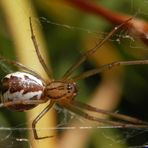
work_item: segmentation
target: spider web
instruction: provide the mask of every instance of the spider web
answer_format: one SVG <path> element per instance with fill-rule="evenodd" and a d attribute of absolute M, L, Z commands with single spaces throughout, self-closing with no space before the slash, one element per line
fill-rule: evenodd
<path fill-rule="evenodd" d="M 57 127 L 53 127 L 46 129 L 43 128 L 42 130 L 53 130 L 57 130 L 58 132 L 62 131 L 77 131 L 75 130 L 82 131 L 93 131 L 95 136 L 95 137 L 102 137 L 107 141 L 106 146 L 111 147 L 115 147 L 115 145 L 122 145 L 121 147 L 135 148 L 148 147 L 148 137 L 148 133 L 147 129 L 117 129 L 117 127 L 107 126 L 101 125 L 94 125 L 94 126 L 86 120 L 58 106 L 54 107 L 58 115 L 58 117 L 61 117 L 58 122 L 56 126 Z M 30 142 L 29 139 L 25 138 L 18 138 L 20 137 L 24 137 L 24 132 L 33 130 L 31 129 L 26 128 L 27 123 L 23 121 L 23 122 L 18 124 L 15 126 L 9 126 L 11 125 L 6 126 L 5 121 L 1 123 L 0 134 L 0 143 L 3 148 L 7 143 L 7 147 L 17 147 L 21 145 L 25 147 L 32 147 Z M 64 24 L 52 21 L 46 17 L 42 16 L 38 18 L 33 19 L 37 21 L 35 22 L 40 22 L 44 24 L 48 27 L 52 25 L 58 29 L 63 31 L 63 29 L 65 33 L 68 32 L 82 32 L 87 35 L 89 36 L 94 35 L 96 39 L 94 43 L 99 39 L 103 38 L 107 35 L 108 31 L 93 31 L 93 29 L 88 29 L 84 27 L 75 26 L 66 24 L 67 23 Z M 137 41 L 136 37 L 133 37 L 126 32 L 125 30 L 121 30 L 121 31 L 114 35 L 114 37 L 109 41 L 118 44 L 122 44 L 123 39 L 127 39 L 129 43 L 128 47 L 134 51 L 135 51 L 139 53 L 145 51 L 147 52 L 147 47 L 144 46 L 140 44 L 135 44 L 136 40 Z M 12 72 L 11 68 L 10 68 L 6 65 L 4 63 L 0 63 L 2 69 L 5 73 L 9 73 Z M 142 8 L 142 6 L 139 6 L 138 10 L 135 12 L 139 15 L 143 15 L 145 16 L 148 14 Z M 133 11 L 135 3 L 134 0 L 129 1 L 131 2 L 130 7 L 131 5 L 131 11 Z M 71 124 L 74 120 L 75 121 L 79 123 L 78 126 Z M 148 1 L 146 0 L 141 1 L 146 5 Z M 88 99 L 89 94 L 85 94 L 83 97 L 87 97 Z M 81 94 L 77 97 L 78 101 L 81 96 Z M 17 138 L 15 132 L 19 133 Z M 96 138 L 95 139 L 91 141 L 97 142 Z M 30 120 L 34 120 L 33 116 Z M 138 140 L 141 139 L 143 140 Z"/>

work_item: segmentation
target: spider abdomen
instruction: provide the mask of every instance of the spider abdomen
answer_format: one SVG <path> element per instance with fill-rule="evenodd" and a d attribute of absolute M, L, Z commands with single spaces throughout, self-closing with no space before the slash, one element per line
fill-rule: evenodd
<path fill-rule="evenodd" d="M 22 72 L 16 72 L 9 74 L 4 77 L 1 82 L 1 93 L 2 97 L 1 98 L 1 102 L 8 108 L 12 110 L 18 111 L 22 111 L 31 109 L 38 105 L 36 102 L 36 101 L 41 100 L 43 99 L 44 89 L 45 88 L 43 83 L 41 80 L 30 74 Z"/>

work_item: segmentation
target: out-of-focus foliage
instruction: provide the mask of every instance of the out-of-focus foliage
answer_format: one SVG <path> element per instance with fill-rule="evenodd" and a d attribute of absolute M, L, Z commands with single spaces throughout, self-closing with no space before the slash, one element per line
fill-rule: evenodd
<path fill-rule="evenodd" d="M 41 22 L 41 26 L 43 30 L 46 42 L 51 50 L 49 54 L 54 75 L 58 80 L 85 49 L 88 49 L 94 45 L 97 40 L 101 38 L 114 27 L 101 17 L 97 17 L 74 8 L 73 8 L 64 1 L 38 0 L 32 2 L 38 14 L 38 18 L 32 18 L 35 23 Z M 123 89 L 120 97 L 122 100 L 117 109 L 122 113 L 135 116 L 144 120 L 148 120 L 148 114 L 147 116 L 148 108 L 147 109 L 148 101 L 148 66 L 144 65 L 137 66 L 132 66 L 124 68 L 125 72 L 124 73 Z M 146 46 L 133 36 L 133 40 L 125 36 L 126 31 L 123 30 L 114 36 L 114 40 L 110 40 L 108 44 L 103 46 L 105 47 L 99 51 L 97 55 L 100 53 L 102 57 L 98 57 L 101 64 L 109 61 L 124 60 L 144 59 L 148 58 L 148 51 Z M 86 146 L 95 148 L 102 147 L 126 147 L 126 141 L 131 146 L 144 144 L 147 139 L 144 139 L 146 132 L 142 135 L 135 136 L 136 130 L 133 134 L 129 132 L 126 133 L 122 131 L 109 131 L 109 135 L 106 131 L 95 130 Z M 146 0 L 109 0 L 98 0 L 97 3 L 113 11 L 133 15 L 137 14 L 137 17 L 143 18 L 146 20 L 148 17 L 147 7 L 148 3 Z M 6 25 L 5 18 L 1 11 L 0 20 L 0 54 L 11 59 L 16 59 L 15 54 L 13 51 L 13 45 L 16 43 L 12 43 L 9 34 L 9 29 Z M 77 97 L 77 99 L 84 102 L 88 101 L 96 87 L 100 85 L 103 75 L 101 74 L 91 78 L 78 82 L 80 91 Z M 11 127 L 16 126 L 23 123 L 26 124 L 24 118 L 22 117 L 22 113 L 11 112 L 5 109 L 1 109 L 0 114 L 0 126 L 5 126 L 9 125 Z M 98 66 L 98 61 L 91 58 L 76 71 L 76 74 Z M 4 76 L 4 71 L 1 67 L 0 76 Z M 103 50 L 108 50 L 109 52 L 102 55 Z M 24 135 L 17 132 L 17 136 Z M 119 38 L 120 42 L 116 42 Z M 111 56 L 111 59 L 106 59 Z M 127 136 L 131 136 L 131 139 Z M 116 138 L 121 140 L 116 140 Z"/>

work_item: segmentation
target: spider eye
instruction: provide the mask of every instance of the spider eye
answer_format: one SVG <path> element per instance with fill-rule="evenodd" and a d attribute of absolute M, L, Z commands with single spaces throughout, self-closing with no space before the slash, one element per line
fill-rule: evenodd
<path fill-rule="evenodd" d="M 67 89 L 68 91 L 72 90 L 73 86 L 72 88 L 71 84 L 67 84 Z"/>
<path fill-rule="evenodd" d="M 67 86 L 66 90 L 67 88 L 67 93 L 69 93 L 70 95 L 70 93 L 74 94 L 77 93 L 76 85 L 73 83 L 68 83 Z"/>

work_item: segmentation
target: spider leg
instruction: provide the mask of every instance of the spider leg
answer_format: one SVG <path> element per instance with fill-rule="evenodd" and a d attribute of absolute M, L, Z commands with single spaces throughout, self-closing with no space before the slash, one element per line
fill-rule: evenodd
<path fill-rule="evenodd" d="M 132 19 L 133 18 L 130 18 L 124 22 L 116 27 L 114 27 L 114 29 L 110 32 L 109 32 L 107 36 L 98 43 L 97 42 L 96 46 L 90 49 L 85 52 L 84 53 L 80 58 L 79 57 L 77 61 L 76 59 L 76 61 L 66 72 L 62 78 L 62 80 L 66 80 L 75 70 L 77 68 L 87 59 L 87 57 L 95 53 L 108 39 L 120 28 Z"/>
<path fill-rule="evenodd" d="M 38 74 L 29 68 L 22 64 L 16 61 L 5 59 L 7 58 L 1 57 L 0 56 L 0 61 L 7 62 L 9 64 L 17 66 L 17 67 L 22 69 L 30 73 L 39 78 L 43 80 L 43 78 Z"/>
<path fill-rule="evenodd" d="M 113 68 L 120 66 L 135 65 L 141 65 L 148 64 L 148 60 L 134 60 L 132 61 L 119 61 L 113 62 L 109 64 L 104 65 L 99 68 L 94 69 L 90 70 L 87 71 L 80 74 L 71 78 L 73 79 L 71 80 L 76 81 L 82 79 L 84 79 L 93 75 L 106 71 L 111 70 Z"/>
<path fill-rule="evenodd" d="M 112 121 L 107 119 L 99 118 L 98 118 L 94 116 L 92 116 L 87 113 L 86 113 L 81 109 L 69 103 L 67 104 L 62 104 L 62 106 L 63 106 L 72 112 L 73 112 L 81 116 L 86 119 L 91 121 L 95 121 L 101 123 L 107 124 L 108 125 L 112 125 L 113 127 L 122 128 L 148 128 L 148 125 L 139 124 L 135 124 L 129 123 L 130 124 L 126 123 L 117 121 Z"/>
<path fill-rule="evenodd" d="M 102 114 L 109 115 L 114 118 L 117 119 L 128 122 L 135 124 L 140 124 L 147 125 L 148 127 L 148 122 L 143 121 L 136 118 L 121 114 L 117 113 L 115 113 L 108 111 L 97 108 L 81 102 L 77 101 L 72 101 L 71 104 L 78 107 L 79 108 L 84 108 L 82 109 L 87 110 L 89 111 L 98 113 Z"/>
<path fill-rule="evenodd" d="M 31 32 L 31 37 L 35 50 L 39 60 L 45 71 L 48 76 L 51 80 L 53 79 L 51 67 L 50 70 L 45 63 L 45 62 L 41 55 L 40 50 L 39 50 L 37 41 L 34 33 L 32 24 L 31 17 L 29 17 L 30 28 Z"/>
<path fill-rule="evenodd" d="M 49 136 L 39 137 L 37 133 L 36 126 L 36 125 L 41 118 L 50 110 L 54 103 L 52 100 L 41 112 L 34 120 L 32 123 L 33 135 L 34 133 L 34 138 L 38 140 L 48 138 L 50 138 L 54 136 Z"/>
<path fill-rule="evenodd" d="M 8 106 L 21 104 L 25 105 L 29 104 L 32 105 L 30 104 L 35 105 L 37 105 L 47 102 L 46 98 L 45 100 L 18 100 L 12 101 L 1 103 L 0 104 L 0 108 L 3 107 L 8 107 Z"/>

